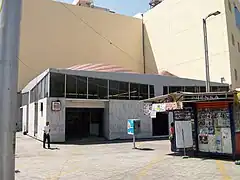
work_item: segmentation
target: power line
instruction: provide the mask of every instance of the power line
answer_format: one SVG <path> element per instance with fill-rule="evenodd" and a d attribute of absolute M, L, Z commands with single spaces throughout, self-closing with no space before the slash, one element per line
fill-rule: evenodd
<path fill-rule="evenodd" d="M 64 3 L 60 2 L 64 7 L 65 8 L 74 16 L 83 23 L 87 26 L 93 31 L 106 41 L 113 46 L 118 49 L 125 54 L 130 58 L 134 60 L 135 60 L 131 55 L 115 44 L 110 40 L 104 36 L 99 32 L 92 26 L 82 18 L 76 15 L 72 10 L 67 7 Z"/>

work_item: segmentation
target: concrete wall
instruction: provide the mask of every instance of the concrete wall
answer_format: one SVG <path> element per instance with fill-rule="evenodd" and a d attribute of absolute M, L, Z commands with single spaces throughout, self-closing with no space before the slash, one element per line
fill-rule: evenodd
<path fill-rule="evenodd" d="M 209 14 L 216 11 L 221 11 L 220 15 L 211 17 L 207 20 L 208 36 L 211 81 L 220 82 L 221 77 L 225 77 L 227 83 L 231 82 L 229 52 L 227 27 L 224 0 L 166 0 L 157 6 L 144 14 L 144 23 L 146 28 L 147 38 L 145 46 L 147 65 L 151 69 L 154 64 L 148 62 L 149 59 L 154 59 L 159 72 L 166 70 L 178 76 L 188 78 L 205 80 L 205 69 L 203 35 L 202 19 L 206 17 Z M 148 72 L 151 71 L 147 68 Z M 150 48 L 149 45 L 148 40 L 150 43 Z"/>
<path fill-rule="evenodd" d="M 110 140 L 117 139 L 128 139 L 132 138 L 132 136 L 127 134 L 127 123 L 128 119 L 141 119 L 141 133 L 136 137 L 139 138 L 148 138 L 152 137 L 152 120 L 148 116 L 144 115 L 143 108 L 143 103 L 139 103 L 138 101 L 118 100 L 110 100 L 109 103 L 109 138 Z"/>
<path fill-rule="evenodd" d="M 19 66 L 19 89 L 21 89 L 32 79 L 46 69 L 51 67 L 66 68 L 70 67 L 74 65 L 90 63 L 107 63 L 116 65 L 139 72 L 143 72 L 142 36 L 142 24 L 140 19 L 111 13 L 96 9 L 70 5 L 65 4 L 65 6 L 60 3 L 49 0 L 23 0 L 20 43 L 20 53 L 19 57 L 21 60 Z M 94 30 L 87 26 L 82 20 L 90 25 Z M 106 37 L 110 41 L 105 40 Z M 98 33 L 94 32 L 95 29 Z M 25 64 L 21 63 L 22 60 Z"/>
<path fill-rule="evenodd" d="M 63 97 L 62 99 L 56 98 L 48 98 L 47 103 L 47 121 L 49 122 L 51 130 L 50 134 L 51 136 L 51 142 L 64 142 L 65 140 L 65 104 L 65 100 Z M 51 105 L 52 101 L 57 101 L 55 100 L 60 100 L 61 104 L 61 111 L 52 111 L 51 109 Z"/>
<path fill-rule="evenodd" d="M 109 113 L 109 102 L 105 102 L 104 114 L 103 125 L 104 126 L 103 130 L 103 134 L 104 138 L 109 139 L 110 133 L 109 126 L 110 128 Z"/>
<path fill-rule="evenodd" d="M 240 86 L 240 60 L 239 62 L 240 57 L 240 53 L 238 45 L 239 42 L 240 44 L 240 29 L 237 28 L 235 20 L 234 6 L 235 4 L 240 12 L 240 4 L 238 0 L 224 0 L 225 4 L 225 8 L 226 18 L 227 23 L 228 33 L 227 33 L 229 41 L 228 42 L 230 54 L 230 62 L 231 68 L 230 68 L 232 83 L 233 88 L 239 88 Z M 239 78 L 235 79 L 235 74 L 234 69 L 238 70 L 237 71 L 238 77 Z M 232 34 L 233 34 L 235 41 L 235 47 L 232 43 Z M 231 5 L 231 10 L 230 12 L 229 5 L 229 1 Z"/>

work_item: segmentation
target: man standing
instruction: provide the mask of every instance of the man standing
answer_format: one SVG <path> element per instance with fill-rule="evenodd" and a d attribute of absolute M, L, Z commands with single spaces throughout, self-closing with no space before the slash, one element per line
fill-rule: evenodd
<path fill-rule="evenodd" d="M 174 152 L 176 151 L 176 147 L 175 142 L 176 144 L 175 139 L 175 131 L 174 124 L 172 121 L 171 125 L 170 130 L 169 129 L 170 133 L 169 139 L 171 143 L 171 151 Z"/>
<path fill-rule="evenodd" d="M 48 149 L 50 149 L 50 129 L 49 122 L 46 122 L 46 126 L 44 126 L 44 130 L 43 143 L 43 148 L 47 148 L 45 147 L 46 141 L 47 139 L 48 143 Z"/>

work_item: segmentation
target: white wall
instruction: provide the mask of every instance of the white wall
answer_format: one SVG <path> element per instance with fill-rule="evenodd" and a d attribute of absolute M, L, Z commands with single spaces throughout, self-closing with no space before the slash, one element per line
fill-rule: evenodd
<path fill-rule="evenodd" d="M 28 106 L 27 105 L 20 107 L 22 108 L 21 112 L 22 110 L 22 130 L 23 132 L 27 131 L 27 121 L 28 113 L 27 115 L 28 111 L 27 110 Z"/>
<path fill-rule="evenodd" d="M 152 137 L 152 122 L 151 118 L 145 115 L 144 116 L 143 107 L 143 103 L 139 103 L 138 101 L 118 100 L 110 100 L 109 105 L 109 138 L 110 140 L 117 139 L 129 139 L 133 137 L 127 134 L 127 123 L 128 119 L 141 119 L 141 133 L 136 137 L 139 138 L 148 138 Z"/>
<path fill-rule="evenodd" d="M 43 130 L 47 120 L 47 98 L 45 98 L 43 99 L 38 101 L 38 128 L 37 139 L 42 140 L 43 140 Z M 43 110 L 41 113 L 41 103 L 43 103 Z"/>
<path fill-rule="evenodd" d="M 49 122 L 51 130 L 50 134 L 51 138 L 51 142 L 64 142 L 65 140 L 65 107 L 66 107 L 65 103 L 65 99 L 63 98 L 57 99 L 59 98 L 49 98 L 47 101 L 47 121 Z M 60 100 L 61 104 L 61 111 L 52 111 L 51 109 L 51 105 L 52 101 L 57 101 L 55 100 Z"/>
<path fill-rule="evenodd" d="M 29 112 L 27 113 L 29 113 L 28 128 L 28 135 L 32 136 L 33 138 L 34 136 L 34 125 L 35 111 L 35 103 L 31 103 L 30 105 L 29 103 Z"/>

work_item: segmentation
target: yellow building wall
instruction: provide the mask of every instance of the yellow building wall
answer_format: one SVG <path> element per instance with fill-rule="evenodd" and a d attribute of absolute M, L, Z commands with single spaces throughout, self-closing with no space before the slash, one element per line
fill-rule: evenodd
<path fill-rule="evenodd" d="M 232 85 L 233 88 L 240 88 L 240 47 L 238 47 L 238 43 L 240 43 L 240 30 L 237 28 L 235 19 L 234 6 L 236 6 L 240 12 L 240 4 L 238 0 L 224 0 L 226 9 L 225 8 L 227 24 L 228 32 L 229 45 L 230 57 L 230 63 L 231 67 L 230 69 L 231 73 Z M 234 37 L 235 45 L 232 44 L 232 34 Z M 235 70 L 233 69 L 236 69 L 237 73 L 237 78 L 235 78 Z M 230 12 L 229 5 L 231 5 L 231 10 Z"/>
<path fill-rule="evenodd" d="M 31 80 L 47 68 L 67 68 L 77 64 L 96 63 L 103 63 L 116 65 L 138 72 L 143 72 L 142 34 L 142 23 L 140 19 L 111 13 L 100 10 L 84 7 L 70 5 L 66 5 L 69 9 L 67 9 L 60 3 L 49 0 L 23 0 L 21 28 L 19 61 L 19 91 Z M 80 20 L 82 19 L 95 29 L 94 30 L 90 28 Z M 116 44 L 120 49 L 116 48 Z M 106 39 L 110 40 L 111 42 L 107 41 Z"/>
<path fill-rule="evenodd" d="M 145 53 L 146 59 L 151 59 L 151 65 L 146 60 L 146 66 L 149 72 L 153 65 L 152 61 L 155 61 L 158 71 L 166 70 L 178 76 L 188 78 L 205 80 L 205 71 L 204 48 L 202 19 L 207 16 L 207 15 L 216 11 L 221 11 L 221 14 L 215 17 L 210 17 L 207 21 L 209 51 L 210 69 L 210 73 L 211 81 L 221 82 L 220 81 L 223 76 L 227 82 L 231 82 L 228 38 L 224 0 L 166 0 L 157 6 L 144 14 L 144 22 L 148 36 L 148 40 L 151 47 L 145 44 Z"/>

